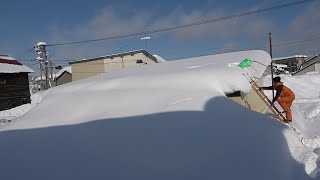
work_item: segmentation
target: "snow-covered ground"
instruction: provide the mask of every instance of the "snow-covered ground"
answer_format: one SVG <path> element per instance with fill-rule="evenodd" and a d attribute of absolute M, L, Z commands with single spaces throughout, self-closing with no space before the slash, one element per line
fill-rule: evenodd
<path fill-rule="evenodd" d="M 31 103 L 29 104 L 25 104 L 8 110 L 0 111 L 0 117 L 1 123 L 0 121 L 0 126 L 3 125 L 7 124 L 8 122 L 16 119 L 29 111 L 39 103 L 42 99 L 42 98 L 44 91 L 41 92 L 41 91 L 31 95 Z"/>
<path fill-rule="evenodd" d="M 245 51 L 187 59 L 116 71 L 56 87 L 47 91 L 38 105 L 33 108 L 27 113 L 1 128 L 0 139 L 1 178 L 6 179 L 147 179 L 256 179 L 284 179 L 297 180 L 315 178 L 319 169 L 318 150 L 312 134 L 307 137 L 313 147 L 306 147 L 300 143 L 298 138 L 290 128 L 265 115 L 250 111 L 227 98 L 224 94 L 240 90 L 247 93 L 251 86 L 241 74 L 246 72 L 236 67 L 245 57 L 267 65 L 270 61 L 270 56 L 264 51 Z M 246 71 L 255 77 L 260 77 L 265 68 L 256 62 Z M 301 132 L 308 129 L 305 122 L 294 119 L 294 124 Z M 294 104 L 294 117 L 300 117 L 298 104 Z M 319 120 L 315 119 L 311 121 L 318 125 Z"/>
<path fill-rule="evenodd" d="M 320 115 L 320 73 L 311 73 L 303 75 L 295 76 L 290 76 L 286 75 L 280 76 L 285 85 L 294 91 L 296 95 L 296 98 L 294 102 L 292 107 L 293 117 L 293 124 L 299 131 L 305 139 L 304 141 L 306 146 L 302 146 L 301 143 L 297 142 L 295 136 L 290 130 L 285 131 L 285 135 L 291 152 L 294 158 L 298 161 L 305 164 L 305 168 L 307 173 L 313 177 L 317 176 L 320 178 Z M 270 76 L 264 77 L 264 84 L 267 86 L 271 84 L 271 80 Z M 269 98 L 271 98 L 271 92 L 268 93 Z"/>

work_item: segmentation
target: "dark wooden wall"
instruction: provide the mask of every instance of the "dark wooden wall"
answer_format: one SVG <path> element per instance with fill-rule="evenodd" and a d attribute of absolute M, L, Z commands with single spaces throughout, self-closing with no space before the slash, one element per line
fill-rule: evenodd
<path fill-rule="evenodd" d="M 19 106 L 23 104 L 29 103 L 31 102 L 30 98 L 30 94 L 28 77 L 28 73 L 0 73 L 0 111 L 13 108 L 14 107 Z"/>

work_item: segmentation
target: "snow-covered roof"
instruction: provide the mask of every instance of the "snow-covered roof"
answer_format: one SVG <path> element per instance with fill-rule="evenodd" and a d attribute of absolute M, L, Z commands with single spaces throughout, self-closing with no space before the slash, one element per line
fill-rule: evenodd
<path fill-rule="evenodd" d="M 287 65 L 281 64 L 273 64 L 273 66 L 276 66 L 278 68 L 282 67 L 285 68 L 287 67 Z"/>
<path fill-rule="evenodd" d="M 180 60 L 170 61 L 153 66 L 144 66 L 140 68 L 130 68 L 103 74 L 72 83 L 60 88 L 50 91 L 51 93 L 64 94 L 64 96 L 48 96 L 55 98 L 52 103 L 57 101 L 64 102 L 69 100 L 73 102 L 75 107 L 81 112 L 88 108 L 76 100 L 87 101 L 87 97 L 93 103 L 91 108 L 98 111 L 93 111 L 84 118 L 82 122 L 99 119 L 96 114 L 103 115 L 108 108 L 107 114 L 103 118 L 131 116 L 136 116 L 155 113 L 168 110 L 162 108 L 174 102 L 177 96 L 176 91 L 188 96 L 184 98 L 198 98 L 197 92 L 202 91 L 200 87 L 206 88 L 205 98 L 198 102 L 195 109 L 200 109 L 206 104 L 202 104 L 211 99 L 214 95 L 219 96 L 223 96 L 227 93 L 231 93 L 236 91 L 249 92 L 251 88 L 249 83 L 242 74 L 247 72 L 253 77 L 260 78 L 266 68 L 263 64 L 269 64 L 272 60 L 267 52 L 259 50 L 252 50 L 250 51 L 244 51 L 204 56 L 196 57 Z M 79 122 L 76 117 L 70 117 L 69 121 L 64 121 L 62 117 L 50 116 L 46 118 L 56 118 L 57 120 L 42 121 L 47 123 L 38 122 L 28 124 L 29 128 L 54 126 Z M 105 102 L 112 102 L 122 97 L 127 97 L 128 102 L 127 104 L 139 102 L 139 107 L 129 108 L 127 112 L 117 108 L 122 107 L 121 101 L 105 104 Z M 251 66 L 244 70 L 235 65 L 248 58 L 254 61 Z M 59 115 L 66 115 L 72 112 L 60 107 L 56 107 L 55 112 Z M 103 96 L 96 96 L 91 97 L 92 94 L 87 92 L 95 92 L 94 94 L 103 94 Z M 159 99 L 160 103 L 155 103 L 154 98 Z M 79 93 L 84 99 L 79 100 Z M 185 110 L 190 107 L 185 105 Z M 110 93 L 115 90 L 117 93 Z M 144 90 L 148 88 L 148 93 Z M 78 96 L 74 96 L 76 91 Z M 171 98 L 167 99 L 170 94 Z M 125 95 L 128 92 L 129 96 Z"/>
<path fill-rule="evenodd" d="M 294 58 L 306 58 L 309 56 L 303 55 L 292 55 L 294 56 L 282 57 L 274 58 L 271 60 L 277 61 L 275 60 L 280 60 Z"/>
<path fill-rule="evenodd" d="M 160 56 L 155 54 L 153 55 L 157 60 L 157 62 L 166 62 L 168 60 L 166 60 Z"/>
<path fill-rule="evenodd" d="M 26 66 L 22 64 L 12 57 L 4 55 L 0 55 L 0 73 L 13 73 L 26 72 L 30 73 L 34 72 L 33 70 Z"/>
<path fill-rule="evenodd" d="M 59 78 L 64 72 L 68 72 L 68 73 L 72 74 L 72 71 L 71 66 L 67 66 L 65 67 L 58 72 L 55 77 L 55 78 Z"/>
<path fill-rule="evenodd" d="M 266 67 L 261 64 L 269 64 L 271 59 L 268 53 L 259 51 L 247 51 L 199 57 L 135 68 L 130 68 L 103 74 L 53 88 L 45 92 L 42 101 L 29 112 L 0 130 L 1 161 L 0 165 L 2 179 L 56 179 L 60 177 L 79 180 L 96 179 L 137 179 L 141 180 L 158 179 L 257 179 L 261 180 L 278 179 L 287 179 L 294 180 L 309 179 L 307 173 L 319 174 L 318 155 L 313 153 L 314 148 L 304 147 L 289 127 L 279 123 L 274 119 L 242 107 L 226 97 L 224 92 L 237 90 L 250 90 L 251 86 L 242 74 L 247 72 L 256 75 L 262 74 Z M 246 58 L 256 61 L 245 70 L 232 65 L 238 64 Z M 298 125 L 306 121 L 293 120 Z M 298 107 L 294 112 L 298 117 Z M 306 83 L 306 87 L 310 88 L 310 83 Z M 318 92 L 317 85 L 314 92 Z M 302 90 L 303 94 L 309 94 Z"/>

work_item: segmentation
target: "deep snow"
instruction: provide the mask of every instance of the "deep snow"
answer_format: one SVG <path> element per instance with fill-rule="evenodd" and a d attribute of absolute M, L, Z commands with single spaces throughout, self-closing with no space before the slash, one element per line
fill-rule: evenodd
<path fill-rule="evenodd" d="M 247 93 L 250 89 L 250 85 L 242 75 L 244 71 L 234 66 L 247 57 L 267 65 L 270 61 L 270 56 L 264 51 L 246 51 L 199 57 L 121 70 L 52 88 L 45 93 L 42 101 L 27 113 L 14 121 L 3 127 L 0 133 L 0 142 L 1 176 L 5 179 L 147 179 L 267 179 L 288 179 L 293 180 L 310 179 L 308 169 L 314 173 L 318 168 L 300 160 L 293 151 L 306 151 L 288 127 L 265 115 L 250 111 L 227 98 L 224 94 L 240 90 Z M 247 71 L 253 76 L 259 78 L 266 67 L 254 63 Z"/>
<path fill-rule="evenodd" d="M 294 158 L 301 163 L 305 164 L 305 169 L 307 173 L 311 176 L 320 178 L 320 150 L 319 152 L 320 144 L 320 89 L 319 91 L 320 83 L 320 73 L 312 73 L 308 74 L 295 76 L 285 75 L 280 76 L 285 85 L 289 87 L 296 94 L 296 98 L 291 109 L 293 113 L 293 124 L 299 131 L 305 139 L 305 143 L 307 147 L 301 145 L 301 143 L 297 142 L 296 135 L 289 130 L 285 131 L 284 134 L 288 142 L 290 151 Z M 271 80 L 270 76 L 268 76 L 263 79 L 266 86 L 271 84 Z M 268 95 L 271 99 L 271 94 L 269 91 Z"/>

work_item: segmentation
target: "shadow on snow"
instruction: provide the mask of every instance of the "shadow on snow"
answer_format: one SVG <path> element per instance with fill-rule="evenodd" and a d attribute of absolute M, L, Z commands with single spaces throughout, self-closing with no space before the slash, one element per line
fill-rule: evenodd
<path fill-rule="evenodd" d="M 242 107 L 225 97 L 217 97 L 212 99 L 207 103 L 204 111 L 191 111 L 169 112 L 132 117 L 100 120 L 82 124 L 34 129 L 9 131 L 0 133 L 0 159 L 1 179 L 45 179 L 49 180 L 64 179 L 131 179 L 148 180 L 181 179 L 185 180 L 192 179 L 286 179 L 309 179 L 304 170 L 304 166 L 295 161 L 290 154 L 285 140 L 281 132 L 284 127 L 266 117 Z M 241 114 L 241 119 L 237 117 Z"/>

